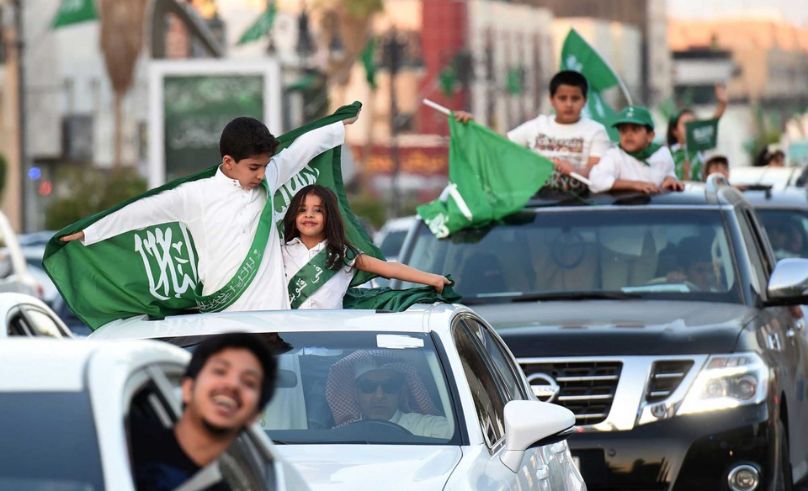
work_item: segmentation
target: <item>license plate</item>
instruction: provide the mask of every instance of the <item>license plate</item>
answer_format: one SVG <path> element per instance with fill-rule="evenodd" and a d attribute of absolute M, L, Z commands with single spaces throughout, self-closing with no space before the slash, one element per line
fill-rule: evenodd
<path fill-rule="evenodd" d="M 574 464 L 576 468 L 580 471 L 580 457 L 574 456 L 572 456 L 572 459 Z"/>

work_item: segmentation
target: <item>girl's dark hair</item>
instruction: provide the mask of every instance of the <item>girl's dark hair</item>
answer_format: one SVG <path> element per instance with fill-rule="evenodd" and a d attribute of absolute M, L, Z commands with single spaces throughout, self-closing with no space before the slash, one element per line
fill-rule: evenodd
<path fill-rule="evenodd" d="M 327 243 L 326 247 L 328 252 L 327 267 L 332 270 L 336 270 L 346 264 L 346 253 L 349 249 L 354 255 L 358 251 L 347 241 L 336 195 L 329 189 L 323 186 L 314 184 L 304 187 L 293 197 L 284 217 L 284 238 L 287 242 L 300 235 L 296 225 L 296 220 L 299 210 L 302 206 L 307 195 L 314 195 L 320 197 L 322 201 L 325 220 L 324 230 Z"/>
<path fill-rule="evenodd" d="M 675 131 L 682 116 L 686 114 L 695 115 L 694 110 L 686 108 L 679 111 L 672 116 L 669 120 L 666 135 L 667 146 L 671 146 L 679 142 L 678 141 L 675 135 Z"/>

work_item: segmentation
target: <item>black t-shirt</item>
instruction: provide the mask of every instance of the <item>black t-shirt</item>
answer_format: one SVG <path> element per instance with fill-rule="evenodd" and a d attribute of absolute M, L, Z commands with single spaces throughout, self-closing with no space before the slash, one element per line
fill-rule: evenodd
<path fill-rule="evenodd" d="M 181 448 L 172 429 L 167 429 L 154 424 L 139 428 L 132 434 L 132 451 L 135 483 L 137 491 L 172 491 L 196 474 L 201 468 L 190 459 Z M 205 489 L 212 491 L 230 491 L 229 487 L 223 480 Z"/>

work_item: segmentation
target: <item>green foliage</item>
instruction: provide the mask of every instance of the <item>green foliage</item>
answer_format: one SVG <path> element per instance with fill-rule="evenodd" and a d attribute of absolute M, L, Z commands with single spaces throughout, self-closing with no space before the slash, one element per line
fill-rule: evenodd
<path fill-rule="evenodd" d="M 113 170 L 104 170 L 95 168 L 73 167 L 64 167 L 57 171 L 55 180 L 59 185 L 59 191 L 56 198 L 49 203 L 46 209 L 45 227 L 54 230 L 58 230 L 84 217 L 109 208 L 116 204 L 146 191 L 147 187 L 146 181 L 133 168 L 117 168 Z"/>
<path fill-rule="evenodd" d="M 349 15 L 355 18 L 365 18 L 370 17 L 372 14 L 383 11 L 383 0 L 344 0 L 345 7 Z"/>
<path fill-rule="evenodd" d="M 383 201 L 366 192 L 360 194 L 347 196 L 351 208 L 357 217 L 370 223 L 377 230 L 383 225 L 387 218 L 386 208 Z"/>

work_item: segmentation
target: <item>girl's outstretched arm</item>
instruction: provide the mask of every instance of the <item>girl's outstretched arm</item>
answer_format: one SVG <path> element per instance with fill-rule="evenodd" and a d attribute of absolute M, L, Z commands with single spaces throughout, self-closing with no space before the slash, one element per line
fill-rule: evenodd
<path fill-rule="evenodd" d="M 389 262 L 381 260 L 365 254 L 362 254 L 357 257 L 355 266 L 360 270 L 376 274 L 388 278 L 393 278 L 405 281 L 423 284 L 433 286 L 440 294 L 445 286 L 451 282 L 444 276 L 422 271 L 397 262 Z"/>

